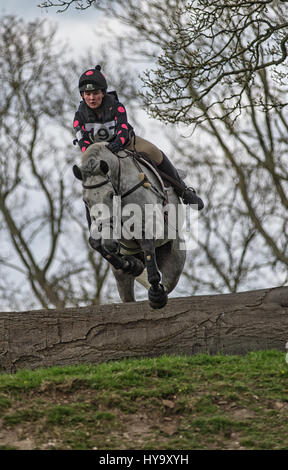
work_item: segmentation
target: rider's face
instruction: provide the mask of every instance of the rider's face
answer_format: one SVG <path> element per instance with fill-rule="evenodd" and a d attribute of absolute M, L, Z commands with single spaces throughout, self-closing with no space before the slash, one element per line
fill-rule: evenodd
<path fill-rule="evenodd" d="M 84 91 L 82 96 L 87 105 L 92 109 L 96 109 L 101 105 L 104 95 L 104 93 L 100 90 L 97 90 L 93 91 Z"/>

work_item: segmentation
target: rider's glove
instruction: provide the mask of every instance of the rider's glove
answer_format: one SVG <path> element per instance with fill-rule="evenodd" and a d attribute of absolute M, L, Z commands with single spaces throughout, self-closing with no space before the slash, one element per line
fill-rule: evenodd
<path fill-rule="evenodd" d="M 120 151 L 122 147 L 122 146 L 121 142 L 117 139 L 113 140 L 115 141 L 110 142 L 107 146 L 107 148 L 113 152 L 114 153 L 116 153 Z"/>

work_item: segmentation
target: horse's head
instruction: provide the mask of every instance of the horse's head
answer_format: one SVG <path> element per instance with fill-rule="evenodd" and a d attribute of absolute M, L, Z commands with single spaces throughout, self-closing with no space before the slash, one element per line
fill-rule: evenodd
<path fill-rule="evenodd" d="M 118 203 L 117 198 L 117 190 L 112 180 L 110 168 L 109 164 L 106 160 L 97 158 L 93 154 L 85 159 L 84 158 L 81 168 L 76 165 L 73 166 L 73 172 L 75 177 L 82 181 L 83 191 L 83 200 L 90 213 L 91 223 L 90 231 L 92 239 L 101 240 L 102 245 L 109 251 L 118 251 L 119 244 L 115 236 L 115 226 L 116 222 L 114 217 L 116 204 Z"/>

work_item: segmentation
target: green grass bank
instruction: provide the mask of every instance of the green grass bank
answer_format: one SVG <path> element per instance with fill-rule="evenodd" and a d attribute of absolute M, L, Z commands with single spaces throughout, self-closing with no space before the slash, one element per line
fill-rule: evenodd
<path fill-rule="evenodd" d="M 284 352 L 271 350 L 250 353 L 245 356 L 225 356 L 221 355 L 167 356 L 151 359 L 131 359 L 100 364 L 50 368 L 31 371 L 22 370 L 14 374 L 0 374 L 0 449 L 108 449 L 183 449 L 218 449 L 229 450 L 288 449 L 288 369 Z"/>

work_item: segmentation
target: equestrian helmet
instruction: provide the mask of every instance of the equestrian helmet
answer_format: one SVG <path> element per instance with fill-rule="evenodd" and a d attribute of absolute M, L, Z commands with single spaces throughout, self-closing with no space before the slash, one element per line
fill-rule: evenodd
<path fill-rule="evenodd" d="M 80 93 L 86 91 L 102 90 L 105 93 L 107 89 L 107 82 L 104 76 L 100 71 L 102 66 L 98 65 L 93 69 L 90 69 L 85 71 L 80 77 L 79 82 L 79 89 Z"/>

